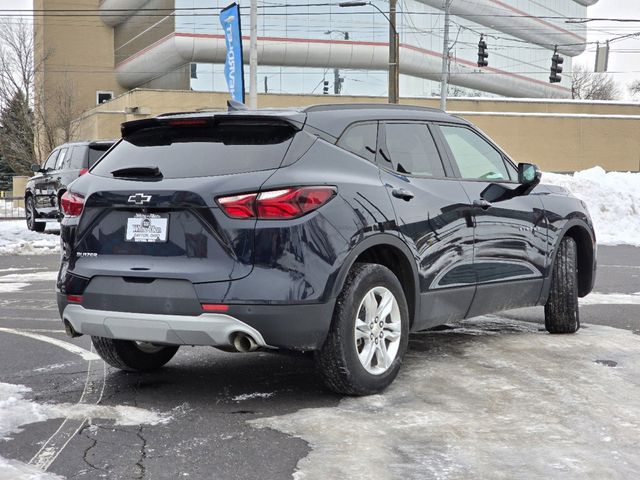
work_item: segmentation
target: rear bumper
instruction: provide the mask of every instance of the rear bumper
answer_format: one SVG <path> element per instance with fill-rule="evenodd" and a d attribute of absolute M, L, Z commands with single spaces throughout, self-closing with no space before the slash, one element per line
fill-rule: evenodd
<path fill-rule="evenodd" d="M 89 335 L 116 339 L 140 341 L 177 345 L 200 345 L 227 346 L 232 344 L 235 335 L 241 333 L 251 336 L 260 347 L 268 347 L 262 335 L 258 331 L 234 317 L 224 314 L 204 313 L 198 316 L 147 314 L 86 309 L 80 305 L 70 304 L 65 307 L 62 315 L 64 321 L 70 322 L 76 332 Z"/>
<path fill-rule="evenodd" d="M 329 330 L 335 301 L 316 304 L 260 305 L 251 304 L 239 305 L 229 305 L 229 310 L 224 313 L 177 314 L 115 311 L 92 308 L 78 304 L 68 303 L 65 295 L 58 293 L 58 306 L 62 319 L 69 321 L 78 333 L 117 339 L 143 341 L 161 344 L 227 346 L 231 345 L 235 334 L 242 333 L 252 336 L 258 345 L 265 347 L 279 348 L 291 350 L 316 350 L 322 346 Z"/>

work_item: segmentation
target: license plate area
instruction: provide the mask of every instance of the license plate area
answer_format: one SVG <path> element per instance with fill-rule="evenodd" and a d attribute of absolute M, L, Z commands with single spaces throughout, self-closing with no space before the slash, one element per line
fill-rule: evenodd
<path fill-rule="evenodd" d="M 159 243 L 166 242 L 168 237 L 168 216 L 164 215 L 136 213 L 135 215 L 127 219 L 127 227 L 124 241 L 138 243 Z"/>

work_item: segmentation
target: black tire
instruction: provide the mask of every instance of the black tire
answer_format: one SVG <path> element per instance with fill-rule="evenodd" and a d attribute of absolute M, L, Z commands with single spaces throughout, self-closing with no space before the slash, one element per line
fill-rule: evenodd
<path fill-rule="evenodd" d="M 396 276 L 386 267 L 376 264 L 358 264 L 353 266 L 347 277 L 343 288 L 337 300 L 330 330 L 323 346 L 315 355 L 316 363 L 327 387 L 337 393 L 358 396 L 379 393 L 391 384 L 397 375 L 402 363 L 408 345 L 409 315 L 406 299 L 401 285 Z M 356 318 L 361 314 L 360 309 L 366 294 L 376 287 L 383 287 L 390 291 L 395 298 L 400 315 L 400 342 L 395 358 L 389 367 L 383 373 L 373 374 L 366 370 L 358 357 L 355 332 Z"/>
<path fill-rule="evenodd" d="M 579 317 L 578 290 L 577 247 L 573 238 L 565 237 L 561 241 L 556 257 L 552 273 L 550 293 L 545 308 L 545 327 L 548 332 L 556 334 L 575 333 L 580 327 Z"/>
<path fill-rule="evenodd" d="M 25 213 L 28 230 L 39 232 L 43 232 L 46 227 L 46 223 L 36 221 L 37 216 L 37 212 L 35 206 L 35 202 L 33 196 L 29 196 L 26 198 Z"/>
<path fill-rule="evenodd" d="M 104 361 L 110 365 L 116 368 L 127 371 L 144 371 L 157 369 L 161 367 L 171 360 L 178 350 L 179 346 L 154 346 L 149 351 L 145 351 L 134 341 L 121 340 L 92 336 L 92 342 L 97 352 Z"/>

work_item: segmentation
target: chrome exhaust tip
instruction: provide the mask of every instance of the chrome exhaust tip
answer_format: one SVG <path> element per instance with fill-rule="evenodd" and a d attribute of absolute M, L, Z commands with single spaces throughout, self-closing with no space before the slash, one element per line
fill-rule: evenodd
<path fill-rule="evenodd" d="M 76 338 L 82 336 L 82 334 L 77 332 L 69 321 L 65 319 L 64 322 L 65 334 L 71 338 Z"/>
<path fill-rule="evenodd" d="M 236 351 L 243 353 L 254 351 L 258 348 L 258 345 L 254 339 L 250 336 L 243 333 L 237 333 L 233 338 L 233 346 Z"/>

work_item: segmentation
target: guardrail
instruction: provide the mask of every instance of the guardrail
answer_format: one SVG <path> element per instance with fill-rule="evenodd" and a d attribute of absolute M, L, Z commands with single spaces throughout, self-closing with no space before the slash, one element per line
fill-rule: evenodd
<path fill-rule="evenodd" d="M 9 196 L 0 198 L 0 220 L 6 220 L 25 219 L 25 212 L 24 197 L 13 197 Z"/>

